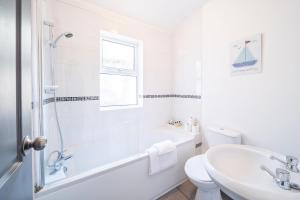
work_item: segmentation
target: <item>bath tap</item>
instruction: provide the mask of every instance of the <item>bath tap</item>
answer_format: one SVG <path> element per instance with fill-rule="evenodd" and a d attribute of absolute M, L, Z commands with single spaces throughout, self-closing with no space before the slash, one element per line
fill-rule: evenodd
<path fill-rule="evenodd" d="M 64 153 L 62 154 L 61 154 L 60 158 L 57 159 L 54 163 L 53 168 L 52 166 L 53 170 L 48 174 L 52 175 L 56 173 L 62 169 L 62 167 L 65 174 L 67 171 L 67 167 L 64 166 L 64 161 L 65 161 L 73 157 L 73 155 L 72 154 L 68 155 L 65 155 Z"/>
<path fill-rule="evenodd" d="M 284 161 L 281 159 L 274 156 L 270 156 L 270 159 L 279 161 L 280 162 L 285 165 L 288 170 L 292 172 L 299 173 L 300 171 L 298 167 L 298 159 L 296 157 L 292 156 L 286 156 L 286 161 Z"/>
<path fill-rule="evenodd" d="M 66 156 L 64 153 L 62 156 L 62 159 L 65 161 L 73 157 L 73 155 L 71 154 Z"/>

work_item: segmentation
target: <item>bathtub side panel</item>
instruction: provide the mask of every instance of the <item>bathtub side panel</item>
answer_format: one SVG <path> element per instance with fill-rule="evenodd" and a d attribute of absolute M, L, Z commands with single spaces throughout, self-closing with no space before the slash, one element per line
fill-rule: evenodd
<path fill-rule="evenodd" d="M 164 193 L 173 187 L 179 184 L 187 178 L 184 172 L 184 165 L 187 159 L 194 155 L 194 142 L 192 141 L 187 143 L 183 144 L 178 147 L 178 161 L 177 165 L 154 176 L 149 176 L 148 171 L 149 159 L 145 158 L 122 167 L 112 170 L 107 173 L 89 179 L 71 186 L 66 187 L 52 193 L 37 198 L 37 200 L 65 200 L 67 199 L 78 200 L 148 200 L 153 199 Z"/>

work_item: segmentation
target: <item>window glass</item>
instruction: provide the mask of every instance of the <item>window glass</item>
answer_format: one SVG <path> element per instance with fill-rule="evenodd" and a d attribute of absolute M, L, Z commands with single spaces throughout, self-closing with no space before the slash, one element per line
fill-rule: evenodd
<path fill-rule="evenodd" d="M 103 40 L 102 45 L 103 45 L 102 50 L 102 62 L 103 67 L 117 68 L 121 69 L 132 70 L 134 69 L 134 64 L 135 56 L 134 58 L 135 51 L 135 47 L 133 46 L 121 44 L 109 41 Z"/>
<path fill-rule="evenodd" d="M 137 99 L 137 77 L 133 76 L 114 75 L 112 74 L 101 74 L 100 77 L 100 106 L 106 107 L 109 106 L 117 106 L 132 105 L 136 105 L 138 104 Z"/>

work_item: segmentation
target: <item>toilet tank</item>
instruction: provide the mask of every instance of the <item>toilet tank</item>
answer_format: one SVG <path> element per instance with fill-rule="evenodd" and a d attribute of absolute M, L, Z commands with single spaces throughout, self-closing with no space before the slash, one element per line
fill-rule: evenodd
<path fill-rule="evenodd" d="M 209 147 L 216 146 L 214 145 L 229 144 L 241 144 L 241 133 L 239 132 L 228 129 L 226 129 L 218 127 L 207 127 L 205 135 L 207 140 L 208 146 Z"/>

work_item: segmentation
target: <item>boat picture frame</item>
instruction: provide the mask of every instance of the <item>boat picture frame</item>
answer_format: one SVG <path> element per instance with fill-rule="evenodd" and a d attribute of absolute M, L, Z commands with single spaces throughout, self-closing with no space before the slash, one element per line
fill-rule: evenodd
<path fill-rule="evenodd" d="M 231 61 L 230 66 L 232 75 L 236 75 L 249 74 L 258 73 L 262 72 L 262 35 L 261 33 L 232 43 L 231 46 Z"/>

